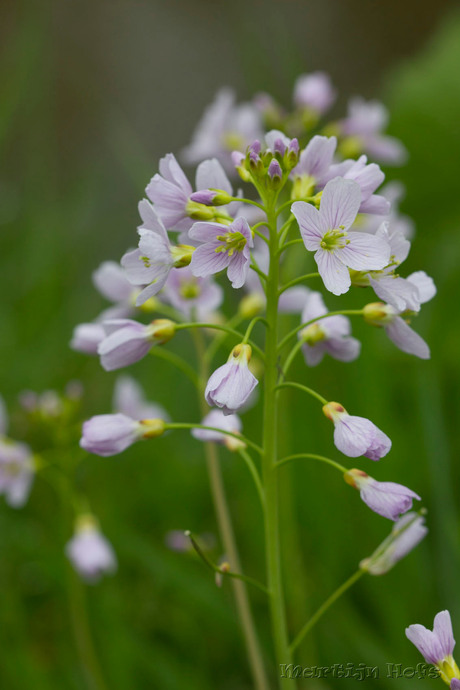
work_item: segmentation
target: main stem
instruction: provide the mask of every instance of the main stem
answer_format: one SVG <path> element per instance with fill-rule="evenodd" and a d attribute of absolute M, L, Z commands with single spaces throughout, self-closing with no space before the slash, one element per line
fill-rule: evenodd
<path fill-rule="evenodd" d="M 278 241 L 274 203 L 267 208 L 267 221 L 270 231 L 270 266 L 266 288 L 267 306 L 266 315 L 268 323 L 265 351 L 265 380 L 263 426 L 263 448 L 264 452 L 262 462 L 263 478 L 266 498 L 265 535 L 267 578 L 269 594 L 271 620 L 277 667 L 281 664 L 291 664 L 291 655 L 289 647 L 281 569 L 279 514 L 279 500 L 276 464 L 277 458 L 277 408 L 275 388 L 277 384 L 278 370 L 277 366 L 279 262 L 277 255 Z M 293 690 L 292 679 L 283 678 L 279 675 L 279 687 Z"/>
<path fill-rule="evenodd" d="M 230 513 L 227 501 L 216 445 L 208 441 L 205 445 L 205 455 L 213 502 L 219 529 L 227 558 L 234 572 L 241 573 L 241 566 Z M 252 614 L 246 586 L 242 580 L 232 579 L 232 586 L 241 627 L 245 641 L 251 672 L 256 690 L 268 690 L 269 686 L 266 674 L 261 650 Z M 209 374 L 200 332 L 194 329 L 193 335 L 200 365 L 200 375 L 202 383 L 206 382 Z M 204 398 L 204 390 L 199 390 L 199 401 L 201 412 L 203 416 L 209 411 Z"/>

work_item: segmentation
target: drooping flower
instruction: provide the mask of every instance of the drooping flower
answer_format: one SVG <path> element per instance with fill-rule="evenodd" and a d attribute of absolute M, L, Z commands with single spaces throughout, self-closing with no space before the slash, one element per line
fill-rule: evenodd
<path fill-rule="evenodd" d="M 343 453 L 349 457 L 357 457 L 363 455 L 372 460 L 377 461 L 386 455 L 389 451 L 391 447 L 391 439 L 385 434 L 369 420 L 362 417 L 350 415 L 348 413 L 342 405 L 336 402 L 330 402 L 323 406 L 323 412 L 327 418 L 331 420 L 334 424 L 334 442 L 337 448 Z"/>
<path fill-rule="evenodd" d="M 74 329 L 71 341 L 70 342 L 70 347 L 76 351 L 86 354 L 97 354 L 99 345 L 106 336 L 102 323 L 93 322 L 91 323 L 85 323 L 77 325 Z"/>
<path fill-rule="evenodd" d="M 66 554 L 75 569 L 87 583 L 96 583 L 103 574 L 109 574 L 115 572 L 117 568 L 116 556 L 110 543 L 99 530 L 97 523 L 92 515 L 82 515 L 76 520 L 75 533 L 66 546 Z"/>
<path fill-rule="evenodd" d="M 149 419 L 162 419 L 165 421 L 169 421 L 169 416 L 162 406 L 150 401 L 146 400 L 143 389 L 137 381 L 130 376 L 124 375 L 118 377 L 115 384 L 113 398 L 113 407 L 114 411 L 120 413 L 138 421 Z"/>
<path fill-rule="evenodd" d="M 379 482 L 362 471 L 357 469 L 350 469 L 344 475 L 345 481 L 352 486 L 360 491 L 361 498 L 371 510 L 382 516 L 395 521 L 399 518 L 401 514 L 405 513 L 412 508 L 413 499 L 421 500 L 417 494 L 404 486 L 393 482 Z"/>
<path fill-rule="evenodd" d="M 361 343 L 350 335 L 351 331 L 351 325 L 349 319 L 341 315 L 320 319 L 301 330 L 298 335 L 303 344 L 302 349 L 307 365 L 314 366 L 320 363 L 326 353 L 336 359 L 346 362 L 352 361 L 360 355 Z M 300 322 L 304 324 L 328 313 L 320 292 L 309 292 L 306 296 Z"/>
<path fill-rule="evenodd" d="M 84 422 L 80 442 L 80 446 L 87 451 L 103 457 L 107 457 L 121 453 L 138 440 L 159 436 L 164 432 L 165 424 L 164 420 L 160 418 L 146 419 L 139 421 L 120 413 L 99 415 L 95 416 Z"/>
<path fill-rule="evenodd" d="M 367 304 L 363 310 L 363 315 L 366 322 L 372 325 L 383 328 L 390 339 L 401 351 L 412 354 L 422 359 L 430 359 L 430 350 L 426 342 L 411 328 L 403 317 L 406 314 L 395 309 L 393 306 L 379 302 Z"/>
<path fill-rule="evenodd" d="M 193 314 L 198 321 L 205 321 L 221 306 L 223 299 L 223 291 L 222 287 L 209 278 L 195 276 L 192 272 L 191 267 L 187 267 L 179 269 L 173 269 L 170 274 L 169 279 L 164 289 L 163 298 L 167 302 L 187 318 L 191 318 Z"/>
<path fill-rule="evenodd" d="M 407 157 L 407 152 L 404 146 L 398 139 L 382 134 L 388 123 L 388 113 L 384 105 L 377 101 L 366 101 L 361 98 L 357 97 L 350 100 L 347 117 L 340 123 L 341 131 L 346 138 L 341 146 L 346 155 L 358 155 L 362 153 L 367 153 L 383 163 L 398 165 L 404 163 Z"/>
<path fill-rule="evenodd" d="M 413 512 L 405 514 L 395 523 L 389 536 L 384 540 L 370 557 L 361 561 L 360 568 L 373 575 L 382 575 L 389 571 L 394 565 L 411 551 L 427 534 L 428 530 L 424 522 L 424 517 Z"/>
<path fill-rule="evenodd" d="M 196 222 L 188 234 L 191 238 L 202 243 L 194 251 L 190 265 L 192 273 L 199 277 L 206 277 L 227 268 L 227 275 L 234 288 L 240 288 L 245 283 L 250 263 L 250 249 L 253 245 L 253 239 L 251 230 L 246 220 L 240 217 L 235 220 L 228 226 L 212 223 Z"/>
<path fill-rule="evenodd" d="M 232 172 L 233 168 L 230 155 L 234 149 L 243 150 L 253 141 L 263 137 L 261 115 L 255 104 L 247 103 L 236 105 L 234 91 L 225 87 L 218 92 L 213 102 L 207 108 L 193 135 L 191 144 L 182 153 L 185 162 L 195 164 L 207 158 L 216 157 L 226 169 Z"/>
<path fill-rule="evenodd" d="M 427 663 L 435 665 L 440 672 L 441 678 L 452 688 L 460 687 L 460 671 L 453 657 L 453 652 L 455 645 L 455 640 L 453 634 L 451 619 L 449 611 L 445 610 L 438 613 L 434 619 L 433 630 L 429 630 L 425 626 L 418 624 L 410 625 L 405 631 L 407 637 L 416 647 L 423 656 Z"/>
<path fill-rule="evenodd" d="M 248 400 L 258 381 L 249 370 L 248 365 L 252 353 L 251 346 L 244 344 L 238 344 L 231 352 L 227 362 L 216 370 L 208 380 L 205 392 L 205 398 L 208 404 L 222 409 L 224 415 L 231 415 L 240 409 Z"/>
<path fill-rule="evenodd" d="M 310 204 L 300 201 L 294 202 L 291 209 L 298 222 L 301 235 L 307 250 L 315 252 L 315 258 L 319 272 L 327 289 L 337 295 L 347 292 L 351 284 L 349 268 L 360 271 L 383 269 L 388 263 L 390 255 L 390 246 L 382 239 L 367 233 L 348 231 L 355 219 L 361 202 L 361 193 L 359 185 L 355 181 L 336 178 L 327 184 L 322 195 L 319 211 Z"/>
<path fill-rule="evenodd" d="M 138 286 L 145 286 L 136 299 L 136 306 L 140 306 L 160 291 L 164 285 L 172 268 L 189 265 L 194 248 L 186 245 L 171 245 L 165 227 L 151 206 L 149 212 L 149 227 L 142 226 L 138 230 L 140 237 L 138 249 L 129 251 L 122 257 L 121 264 L 125 270 L 127 278 L 131 284 Z"/>
<path fill-rule="evenodd" d="M 333 87 L 329 77 L 325 72 L 319 71 L 299 76 L 295 82 L 293 99 L 296 107 L 307 108 L 320 116 L 331 107 L 336 98 L 336 91 Z"/>
<path fill-rule="evenodd" d="M 115 370 L 129 365 L 142 359 L 149 351 L 153 345 L 165 343 L 173 337 L 175 329 L 174 323 L 167 319 L 157 319 L 146 325 L 127 319 L 115 319 L 104 322 L 103 325 L 106 337 L 99 343 L 98 352 L 103 368 L 107 371 Z"/>
<path fill-rule="evenodd" d="M 216 427 L 228 432 L 239 434 L 242 430 L 242 423 L 237 414 L 227 415 L 220 409 L 213 409 L 204 417 L 201 423 L 203 426 Z M 230 450 L 236 450 L 245 446 L 244 442 L 238 440 L 226 434 L 206 429 L 201 429 L 197 428 L 192 430 L 192 436 L 198 440 L 219 443 L 224 445 Z"/>

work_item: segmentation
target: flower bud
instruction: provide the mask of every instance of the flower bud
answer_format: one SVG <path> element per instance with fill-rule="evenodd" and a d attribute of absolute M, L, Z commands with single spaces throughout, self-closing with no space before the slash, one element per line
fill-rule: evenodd
<path fill-rule="evenodd" d="M 267 172 L 271 182 L 271 186 L 274 188 L 278 188 L 280 186 L 283 174 L 280 165 L 277 160 L 273 158 L 268 168 Z"/>
<path fill-rule="evenodd" d="M 144 419 L 140 421 L 142 428 L 141 434 L 143 439 L 150 439 L 155 438 L 163 434 L 165 430 L 166 426 L 165 421 L 159 417 L 154 419 Z"/>
<path fill-rule="evenodd" d="M 360 562 L 360 568 L 365 571 L 373 575 L 382 575 L 389 571 L 393 566 L 413 549 L 426 535 L 428 531 L 424 523 L 424 516 L 413 512 L 404 514 L 395 524 L 390 534 L 375 551 L 369 558 L 365 559 Z"/>
<path fill-rule="evenodd" d="M 349 457 L 356 457 L 363 455 L 374 461 L 378 460 L 385 456 L 389 451 L 391 447 L 391 441 L 386 434 L 385 434 L 368 419 L 362 417 L 349 415 L 343 406 L 336 402 L 329 402 L 323 406 L 323 412 L 327 418 L 331 420 L 334 424 L 334 442 L 337 448 L 343 453 Z"/>
<path fill-rule="evenodd" d="M 231 350 L 227 363 L 217 369 L 211 376 L 208 381 L 205 392 L 205 397 L 208 404 L 221 408 L 225 415 L 231 415 L 245 404 L 258 382 L 248 368 L 248 363 L 251 357 L 252 350 L 249 345 L 241 343 Z"/>
<path fill-rule="evenodd" d="M 363 316 L 365 321 L 371 325 L 382 326 L 390 321 L 394 318 L 395 312 L 394 308 L 387 304 L 380 302 L 366 304 L 363 310 Z"/>
<path fill-rule="evenodd" d="M 199 203 L 192 200 L 191 196 L 186 205 L 186 212 L 189 217 L 195 220 L 210 221 L 214 219 L 214 210 L 204 203 Z"/>
<path fill-rule="evenodd" d="M 195 192 L 190 197 L 191 201 L 210 206 L 216 206 L 227 205 L 233 200 L 232 196 L 223 190 L 211 188 Z"/>
<path fill-rule="evenodd" d="M 264 311 L 266 304 L 266 299 L 263 293 L 253 292 L 242 298 L 239 304 L 238 310 L 241 317 L 245 319 L 251 319 Z"/>
<path fill-rule="evenodd" d="M 151 322 L 150 330 L 152 339 L 158 342 L 158 344 L 164 344 L 170 340 L 175 335 L 176 325 L 174 322 L 168 319 L 156 319 Z"/>

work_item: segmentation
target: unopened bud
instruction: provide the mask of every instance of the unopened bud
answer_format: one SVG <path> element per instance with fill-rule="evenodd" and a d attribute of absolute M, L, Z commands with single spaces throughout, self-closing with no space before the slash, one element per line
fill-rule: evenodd
<path fill-rule="evenodd" d="M 151 322 L 152 339 L 157 340 L 161 345 L 167 342 L 175 335 L 176 325 L 174 322 L 168 319 L 156 319 Z"/>
<path fill-rule="evenodd" d="M 192 255 L 195 250 L 195 247 L 188 245 L 181 245 L 181 244 L 171 248 L 171 253 L 174 259 L 174 267 L 181 268 L 189 265 L 191 261 Z"/>
<path fill-rule="evenodd" d="M 210 206 L 217 206 L 226 205 L 232 201 L 233 197 L 223 190 L 211 188 L 209 189 L 201 190 L 194 193 L 189 197 L 191 201 Z"/>
<path fill-rule="evenodd" d="M 275 158 L 273 158 L 268 168 L 268 175 L 271 181 L 272 187 L 278 187 L 281 182 L 283 173 L 279 163 Z"/>
<path fill-rule="evenodd" d="M 186 212 L 189 217 L 195 220 L 210 221 L 214 218 L 214 213 L 213 209 L 201 202 L 196 202 L 190 197 L 186 205 Z"/>
<path fill-rule="evenodd" d="M 259 314 L 264 310 L 266 303 L 266 299 L 263 294 L 258 292 L 254 292 L 249 294 L 242 298 L 239 304 L 238 310 L 241 317 L 245 319 L 249 319 L 253 318 Z"/>
<path fill-rule="evenodd" d="M 363 317 L 366 322 L 372 325 L 381 326 L 391 321 L 395 314 L 394 308 L 390 305 L 380 302 L 366 304 L 363 310 Z"/>

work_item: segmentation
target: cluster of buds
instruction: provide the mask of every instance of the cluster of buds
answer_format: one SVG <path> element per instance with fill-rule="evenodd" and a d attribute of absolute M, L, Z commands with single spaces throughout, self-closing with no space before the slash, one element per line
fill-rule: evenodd
<path fill-rule="evenodd" d="M 265 137 L 266 147 L 263 151 L 261 142 L 257 140 L 247 147 L 246 155 L 237 151 L 233 152 L 232 157 L 235 166 L 241 178 L 245 181 L 253 180 L 256 186 L 262 187 L 266 190 L 278 190 L 298 163 L 300 150 L 298 140 L 288 138 L 281 131 L 274 130 Z"/>

